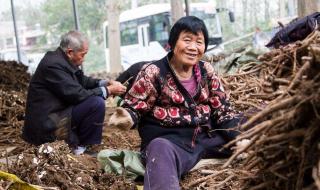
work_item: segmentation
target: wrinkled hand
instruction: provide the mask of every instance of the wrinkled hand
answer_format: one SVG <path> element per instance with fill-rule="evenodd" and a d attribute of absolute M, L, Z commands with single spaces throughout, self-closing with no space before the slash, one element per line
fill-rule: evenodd
<path fill-rule="evenodd" d="M 121 107 L 117 107 L 115 111 L 111 116 L 108 123 L 108 126 L 112 127 L 116 127 L 122 130 L 129 130 L 133 125 L 134 124 L 132 119 L 130 115 L 127 110 Z"/>
<path fill-rule="evenodd" d="M 107 88 L 110 95 L 120 95 L 126 92 L 126 87 L 119 82 L 117 81 L 110 81 L 108 86 L 105 87 Z"/>

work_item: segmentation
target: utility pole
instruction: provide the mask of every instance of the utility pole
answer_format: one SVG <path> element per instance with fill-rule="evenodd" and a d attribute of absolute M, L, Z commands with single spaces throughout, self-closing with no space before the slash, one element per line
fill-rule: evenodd
<path fill-rule="evenodd" d="M 73 9 L 74 19 L 75 25 L 75 29 L 78 31 L 80 31 L 80 26 L 78 14 L 78 10 L 76 0 L 72 0 Z"/>
<path fill-rule="evenodd" d="M 74 19 L 75 25 L 75 29 L 78 31 L 80 31 L 80 24 L 78 14 L 78 10 L 76 0 L 72 0 L 73 9 Z M 84 68 L 82 63 L 80 67 L 84 72 Z"/>
<path fill-rule="evenodd" d="M 17 52 L 18 62 L 21 63 L 21 58 L 20 45 L 19 40 L 17 27 L 16 23 L 15 12 L 13 0 L 11 0 L 11 8 L 12 16 L 13 20 L 14 28 L 16 43 Z"/>
<path fill-rule="evenodd" d="M 187 17 L 188 15 L 189 17 L 190 13 L 189 0 L 185 0 L 185 11 Z"/>

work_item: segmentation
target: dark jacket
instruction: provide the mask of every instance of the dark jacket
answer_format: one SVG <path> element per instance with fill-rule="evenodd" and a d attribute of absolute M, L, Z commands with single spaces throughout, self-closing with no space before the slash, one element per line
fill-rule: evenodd
<path fill-rule="evenodd" d="M 302 18 L 300 18 L 291 22 L 286 26 L 277 32 L 275 35 L 266 46 L 267 47 L 271 48 L 272 47 L 278 48 L 278 46 L 282 45 L 282 46 L 295 42 L 299 40 L 303 40 L 319 26 L 320 22 L 320 12 L 315 12 L 311 14 Z"/>
<path fill-rule="evenodd" d="M 101 97 L 103 93 L 99 85 L 99 80 L 84 76 L 82 70 L 72 65 L 68 60 L 63 50 L 59 48 L 55 51 L 47 52 L 43 59 L 40 62 L 31 80 L 28 91 L 26 107 L 26 114 L 22 137 L 28 142 L 37 145 L 56 140 L 56 138 L 54 134 L 57 128 L 66 128 L 68 131 L 68 135 L 65 140 L 69 141 L 71 143 L 77 139 L 71 131 L 71 119 L 72 107 L 78 104 L 87 98 L 96 95 Z"/>
<path fill-rule="evenodd" d="M 143 149 L 150 141 L 158 137 L 166 138 L 181 147 L 191 152 L 194 145 L 201 143 L 201 139 L 195 137 L 205 137 L 202 135 L 197 135 L 198 132 L 211 129 L 211 117 L 218 125 L 233 119 L 235 115 L 233 111 L 230 107 L 225 93 L 219 79 L 215 73 L 213 68 L 210 63 L 200 62 L 194 68 L 194 75 L 198 83 L 196 96 L 192 97 L 182 85 L 169 65 L 169 60 L 171 53 L 169 55 L 160 60 L 144 66 L 138 74 L 134 83 L 129 91 L 126 95 L 123 107 L 127 109 L 131 115 L 135 124 L 140 123 L 138 128 L 142 141 L 141 148 Z"/>

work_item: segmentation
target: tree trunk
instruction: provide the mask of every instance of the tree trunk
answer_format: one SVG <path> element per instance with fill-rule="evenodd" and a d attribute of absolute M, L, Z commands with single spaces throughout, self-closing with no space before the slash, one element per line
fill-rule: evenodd
<path fill-rule="evenodd" d="M 319 2 L 319 0 L 298 0 L 298 15 L 299 17 L 303 17 L 308 15 L 314 12 L 319 11 L 320 7 Z"/>
<path fill-rule="evenodd" d="M 297 8 L 296 3 L 297 3 L 296 0 L 288 0 L 288 16 L 292 17 L 293 16 L 297 14 L 296 11 L 296 6 Z"/>
<path fill-rule="evenodd" d="M 179 19 L 184 16 L 183 1 L 181 0 L 170 0 L 171 4 L 171 14 L 172 18 L 171 16 L 172 22 L 173 24 Z"/>
<path fill-rule="evenodd" d="M 243 21 L 243 25 L 242 25 L 244 30 L 246 30 L 247 26 L 247 0 L 242 0 L 243 12 L 243 17 L 242 15 Z"/>
<path fill-rule="evenodd" d="M 265 8 L 265 15 L 264 13 L 265 17 L 265 21 L 268 22 L 270 20 L 269 5 L 269 0 L 264 0 Z"/>
<path fill-rule="evenodd" d="M 113 73 L 117 73 L 122 71 L 121 61 L 120 48 L 120 30 L 119 23 L 120 5 L 118 0 L 107 0 L 107 7 L 108 27 L 108 40 L 109 54 L 110 72 Z"/>
<path fill-rule="evenodd" d="M 279 18 L 284 18 L 286 15 L 286 11 L 285 2 L 286 4 L 285 0 L 279 0 Z"/>
<path fill-rule="evenodd" d="M 258 24 L 260 12 L 260 7 L 261 7 L 259 2 L 259 0 L 257 4 L 256 0 L 254 4 L 253 3 L 254 11 L 254 26 L 256 26 Z"/>
<path fill-rule="evenodd" d="M 249 22 L 248 26 L 250 26 L 246 29 L 253 27 L 251 26 L 254 26 L 254 18 L 255 20 L 254 15 L 254 10 L 255 12 L 254 7 L 255 2 L 251 1 L 250 0 L 248 4 L 249 6 L 249 10 L 248 8 L 249 12 L 248 14 L 249 16 Z"/>
<path fill-rule="evenodd" d="M 288 16 L 291 17 L 297 14 L 296 7 L 297 9 L 297 4 L 296 0 L 288 0 Z"/>
<path fill-rule="evenodd" d="M 224 0 L 216 0 L 217 8 L 226 8 L 227 6 L 226 7 L 227 2 Z"/>

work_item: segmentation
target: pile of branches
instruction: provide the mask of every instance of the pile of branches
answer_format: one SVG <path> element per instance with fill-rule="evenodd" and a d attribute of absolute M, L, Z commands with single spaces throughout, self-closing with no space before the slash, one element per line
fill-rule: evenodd
<path fill-rule="evenodd" d="M 238 127 L 243 133 L 224 147 L 229 148 L 237 144 L 234 154 L 223 164 L 211 166 L 190 175 L 207 175 L 187 184 L 183 184 L 185 189 L 286 189 L 299 189 L 306 188 L 320 189 L 320 157 L 319 153 L 320 145 L 320 130 L 319 126 L 320 120 L 320 31 L 316 30 L 304 40 L 271 51 L 260 56 L 258 61 L 245 64 L 236 74 L 221 77 L 224 85 L 230 92 L 230 100 L 237 110 L 242 110 L 247 118 L 246 122 Z M 242 141 L 247 141 L 242 146 L 238 146 Z"/>
<path fill-rule="evenodd" d="M 67 144 L 62 141 L 56 141 L 56 142 L 44 144 L 38 147 L 30 147 L 21 153 L 15 163 L 10 166 L 8 171 L 17 175 L 21 179 L 31 184 L 35 184 L 45 189 L 90 189 L 94 190 L 123 189 L 135 189 L 135 185 L 131 182 L 124 180 L 124 176 L 117 176 L 114 174 L 103 173 L 95 158 L 85 155 L 76 156 L 72 154 Z"/>
<path fill-rule="evenodd" d="M 247 122 L 239 127 L 244 132 L 236 139 L 227 144 L 226 147 L 233 145 L 242 140 L 247 139 L 249 143 L 235 151 L 231 158 L 220 169 L 235 167 L 242 171 L 248 171 L 240 176 L 235 174 L 233 179 L 237 178 L 240 182 L 239 186 L 233 188 L 268 189 L 301 189 L 304 187 L 320 187 L 320 171 L 319 142 L 320 130 L 319 126 L 320 120 L 320 32 L 316 30 L 302 42 L 298 42 L 284 47 L 280 49 L 276 49 L 259 57 L 259 60 L 263 63 L 253 63 L 245 65 L 238 74 L 227 76 L 223 78 L 223 82 L 231 91 L 231 100 L 239 110 L 252 110 L 247 112 L 249 118 Z M 245 154 L 249 155 L 242 161 L 232 166 L 240 155 Z M 225 182 L 226 187 L 231 188 L 229 183 Z"/>
<path fill-rule="evenodd" d="M 0 145 L 15 144 L 21 142 L 19 137 L 21 133 L 21 128 L 23 124 L 25 109 L 25 104 L 27 91 L 27 87 L 30 80 L 30 76 L 27 72 L 27 67 L 14 61 L 0 61 L 0 129 L 1 127 L 0 134 L 1 138 L 0 141 Z"/>

